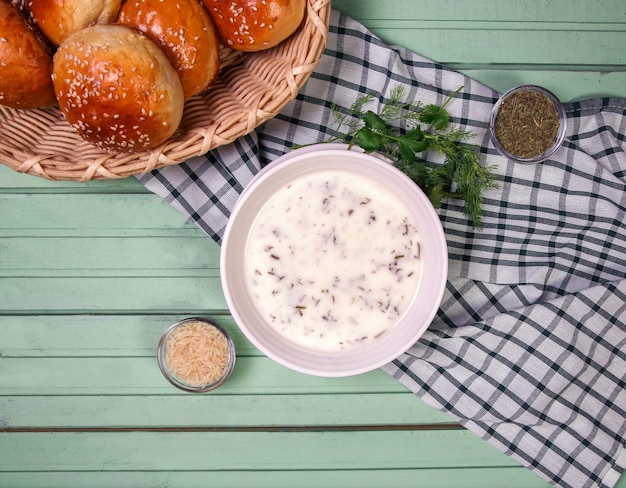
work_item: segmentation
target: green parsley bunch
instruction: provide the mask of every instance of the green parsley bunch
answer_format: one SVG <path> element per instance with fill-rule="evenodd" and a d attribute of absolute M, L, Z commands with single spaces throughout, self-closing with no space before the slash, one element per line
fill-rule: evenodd
<path fill-rule="evenodd" d="M 338 128 L 335 135 L 325 142 L 341 141 L 351 146 L 356 145 L 368 153 L 378 152 L 390 159 L 394 165 L 415 181 L 428 197 L 435 208 L 440 208 L 443 198 L 456 198 L 464 200 L 464 211 L 471 219 L 475 227 L 482 228 L 482 215 L 483 191 L 497 187 L 495 175 L 490 171 L 494 168 L 480 165 L 480 155 L 475 146 L 466 143 L 474 134 L 450 127 L 450 116 L 446 108 L 449 102 L 463 87 L 455 91 L 442 106 L 403 103 L 404 92 L 403 87 L 399 86 L 392 90 L 389 101 L 383 105 L 379 113 L 364 109 L 364 105 L 374 99 L 374 94 L 366 95 L 354 102 L 347 113 L 342 112 L 335 106 L 332 111 Z M 437 164 L 417 156 L 430 151 L 444 156 L 444 163 Z"/>

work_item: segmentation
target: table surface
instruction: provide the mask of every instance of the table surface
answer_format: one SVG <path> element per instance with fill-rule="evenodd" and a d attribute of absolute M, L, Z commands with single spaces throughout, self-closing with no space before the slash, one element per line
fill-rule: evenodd
<path fill-rule="evenodd" d="M 287 370 L 264 357 L 241 335 L 228 313 L 220 287 L 218 265 L 219 247 L 165 203 L 132 179 L 83 183 L 48 181 L 0 167 L 0 487 L 252 486 L 273 488 L 306 486 L 379 487 L 383 486 L 548 487 L 547 483 L 423 402 L 382 371 L 341 379 L 314 378 Z M 417 2 L 410 0 L 335 0 L 334 7 L 364 23 L 388 43 L 402 45 L 502 91 L 521 83 L 543 84 L 565 101 L 596 96 L 626 96 L 626 5 L 623 0 L 496 0 Z M 226 385 L 209 395 L 183 394 L 169 385 L 160 374 L 154 356 L 161 331 L 180 318 L 198 315 L 214 318 L 232 333 L 239 354 L 235 371 Z M 626 476 L 618 484 L 626 487 Z"/>

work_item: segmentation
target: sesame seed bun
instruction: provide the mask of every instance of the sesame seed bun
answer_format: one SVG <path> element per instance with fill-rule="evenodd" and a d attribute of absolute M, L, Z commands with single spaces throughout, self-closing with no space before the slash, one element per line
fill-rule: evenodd
<path fill-rule="evenodd" d="M 268 49 L 275 46 L 293 34 L 300 25 L 304 17 L 306 5 L 306 0 L 202 0 L 215 24 L 220 38 L 224 44 L 232 49 L 241 51 L 252 52 Z"/>
<path fill-rule="evenodd" d="M 131 26 L 151 37 L 168 55 L 181 80 L 186 99 L 207 89 L 217 76 L 219 68 L 219 43 L 212 20 L 199 0 L 126 0 L 119 13 L 118 23 Z"/>
<path fill-rule="evenodd" d="M 181 121 L 184 102 L 183 89 L 177 73 L 161 48 L 147 37 L 134 29 L 121 25 L 107 24 L 88 27 L 72 35 L 58 48 L 53 61 L 53 82 L 60 109 L 68 121 L 84 139 L 102 149 L 111 152 L 132 152 L 149 150 L 161 144 L 174 134 Z"/>
<path fill-rule="evenodd" d="M 86 27 L 96 24 L 114 23 L 123 0 L 26 0 L 32 21 L 38 26 L 41 31 L 55 46 L 59 45 L 70 35 Z"/>
<path fill-rule="evenodd" d="M 54 104 L 56 101 L 51 78 L 52 68 L 52 57 L 47 45 L 40 35 L 13 5 L 2 1 L 0 5 L 0 104 L 8 107 L 20 109 L 33 109 Z"/>

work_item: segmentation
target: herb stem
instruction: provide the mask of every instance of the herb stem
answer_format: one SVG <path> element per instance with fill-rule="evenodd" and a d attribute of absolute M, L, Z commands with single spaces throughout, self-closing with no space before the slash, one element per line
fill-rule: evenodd
<path fill-rule="evenodd" d="M 450 127 L 450 117 L 446 107 L 460 92 L 463 86 L 455 90 L 440 107 L 433 104 L 424 107 L 402 101 L 404 91 L 402 85 L 392 89 L 389 100 L 378 113 L 364 110 L 364 105 L 375 98 L 373 94 L 365 95 L 354 102 L 347 114 L 341 113 L 333 105 L 333 113 L 338 126 L 336 135 L 331 136 L 326 142 L 343 141 L 351 149 L 355 144 L 367 152 L 379 152 L 393 161 L 395 165 L 419 185 L 436 208 L 440 207 L 443 199 L 454 198 L 464 200 L 464 210 L 476 228 L 482 227 L 482 192 L 498 187 L 492 168 L 480 165 L 480 155 L 475 146 L 466 143 L 474 134 Z M 430 163 L 426 158 L 418 158 L 418 154 L 426 154 L 430 151 L 444 155 L 446 160 L 441 164 Z M 421 123 L 426 124 L 426 130 L 422 130 Z M 405 128 L 397 127 L 404 124 Z"/>

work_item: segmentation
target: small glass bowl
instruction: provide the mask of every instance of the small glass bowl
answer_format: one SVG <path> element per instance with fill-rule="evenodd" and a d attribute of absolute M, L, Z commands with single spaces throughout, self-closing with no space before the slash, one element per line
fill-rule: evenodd
<path fill-rule="evenodd" d="M 490 119 L 489 128 L 490 139 L 497 150 L 501 155 L 514 162 L 529 164 L 538 163 L 544 161 L 554 154 L 562 144 L 566 135 L 567 125 L 567 118 L 563 105 L 557 97 L 550 91 L 542 87 L 535 85 L 521 85 L 507 91 L 499 98 L 492 111 Z M 542 153 L 532 157 L 525 158 L 514 155 L 506 151 L 498 139 L 496 134 L 495 123 L 502 103 L 513 95 L 517 93 L 527 91 L 537 92 L 546 96 L 553 104 L 557 112 L 559 119 L 559 128 L 554 143 Z"/>
<path fill-rule="evenodd" d="M 215 389 L 222 385 L 228 378 L 234 370 L 236 356 L 234 344 L 231 338 L 223 327 L 209 319 L 203 318 L 191 317 L 180 321 L 167 328 L 160 339 L 157 351 L 157 359 L 159 367 L 163 375 L 171 384 L 184 391 L 194 393 L 204 393 Z M 229 349 L 229 356 L 225 367 L 220 377 L 210 384 L 199 386 L 188 384 L 171 372 L 168 368 L 166 361 L 166 349 L 167 343 L 172 333 L 180 327 L 195 322 L 197 322 L 217 330 L 225 339 Z"/>

